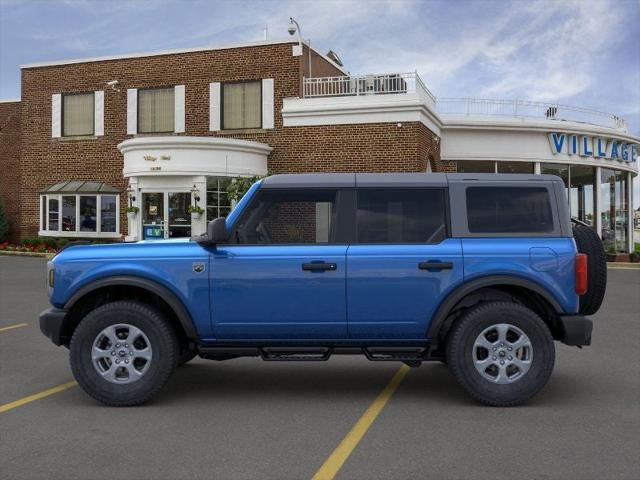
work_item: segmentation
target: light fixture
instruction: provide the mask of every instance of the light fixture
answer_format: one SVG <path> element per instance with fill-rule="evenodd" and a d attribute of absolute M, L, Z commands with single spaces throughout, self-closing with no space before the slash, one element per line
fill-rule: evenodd
<path fill-rule="evenodd" d="M 135 202 L 136 198 L 135 195 L 135 191 L 130 185 L 129 187 L 126 191 L 128 195 L 129 201 L 129 206 L 132 206 L 132 203 Z"/>
<path fill-rule="evenodd" d="M 300 26 L 298 22 L 292 17 L 290 17 L 290 23 L 288 29 L 288 33 L 292 36 L 297 33 L 298 39 L 298 45 L 293 47 L 293 56 L 303 56 L 303 43 Z M 308 76 L 312 78 L 311 67 L 311 41 L 310 38 L 307 42 L 308 48 Z"/>
<path fill-rule="evenodd" d="M 200 201 L 199 191 L 195 184 L 194 184 L 191 190 L 192 195 L 196 204 Z"/>

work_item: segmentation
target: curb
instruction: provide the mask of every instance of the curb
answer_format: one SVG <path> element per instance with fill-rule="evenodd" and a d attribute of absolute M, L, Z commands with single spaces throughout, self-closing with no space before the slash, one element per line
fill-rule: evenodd
<path fill-rule="evenodd" d="M 42 258 L 51 259 L 57 254 L 53 253 L 49 253 L 29 252 L 20 252 L 12 251 L 0 250 L 0 255 L 8 256 L 29 257 L 38 257 Z"/>
<path fill-rule="evenodd" d="M 607 268 L 618 269 L 640 270 L 640 263 L 618 262 L 607 262 Z"/>

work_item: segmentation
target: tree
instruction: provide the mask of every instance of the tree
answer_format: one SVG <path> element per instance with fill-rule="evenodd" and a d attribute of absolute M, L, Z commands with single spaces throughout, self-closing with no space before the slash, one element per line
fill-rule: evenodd
<path fill-rule="evenodd" d="M 1 242 L 7 239 L 9 231 L 9 224 L 3 199 L 0 196 L 0 242 Z"/>
<path fill-rule="evenodd" d="M 252 176 L 254 177 L 242 178 L 236 178 L 228 184 L 227 188 L 226 188 L 229 200 L 236 202 L 239 202 L 241 198 L 245 195 L 251 186 L 256 182 L 265 177 L 261 176 Z"/>

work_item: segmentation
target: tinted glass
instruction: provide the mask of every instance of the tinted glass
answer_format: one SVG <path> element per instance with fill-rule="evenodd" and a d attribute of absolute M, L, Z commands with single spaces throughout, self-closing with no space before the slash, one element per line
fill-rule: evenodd
<path fill-rule="evenodd" d="M 553 219 L 549 196 L 547 189 L 539 187 L 471 187 L 466 190 L 467 211 L 469 231 L 473 233 L 535 233 L 550 232 L 554 230 Z"/>
<path fill-rule="evenodd" d="M 101 198 L 101 232 L 116 232 L 116 208 L 117 196 L 112 196 L 102 195 Z"/>
<path fill-rule="evenodd" d="M 328 243 L 334 238 L 336 213 L 336 191 L 305 191 L 301 192 L 289 191 L 264 191 L 259 197 L 243 215 L 236 233 L 238 243 L 245 244 L 309 244 Z"/>
<path fill-rule="evenodd" d="M 76 196 L 62 196 L 62 230 L 76 232 Z"/>
<path fill-rule="evenodd" d="M 444 189 L 364 189 L 357 192 L 357 242 L 362 243 L 430 243 L 442 241 L 446 236 L 446 217 L 445 212 Z"/>

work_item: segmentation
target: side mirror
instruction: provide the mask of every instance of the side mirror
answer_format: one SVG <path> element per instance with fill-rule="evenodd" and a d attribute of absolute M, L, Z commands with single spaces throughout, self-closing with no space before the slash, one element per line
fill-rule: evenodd
<path fill-rule="evenodd" d="M 225 243 L 230 238 L 229 232 L 227 231 L 225 218 L 219 217 L 208 223 L 207 228 L 207 233 L 208 239 L 211 244 Z"/>

